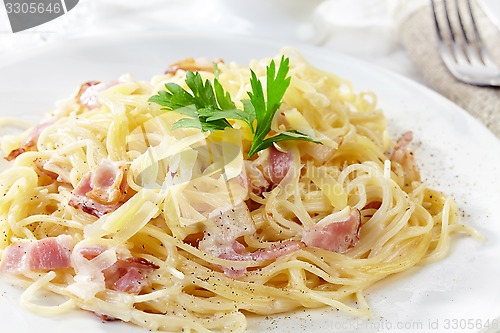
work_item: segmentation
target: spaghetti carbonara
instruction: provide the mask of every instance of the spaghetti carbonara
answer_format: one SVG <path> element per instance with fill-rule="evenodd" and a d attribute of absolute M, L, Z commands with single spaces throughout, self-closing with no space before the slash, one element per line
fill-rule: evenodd
<path fill-rule="evenodd" d="M 254 133 L 239 119 L 229 121 L 230 126 L 214 132 L 190 127 L 172 127 L 187 115 L 167 110 L 148 100 L 172 82 L 189 90 L 185 83 L 187 71 L 197 72 L 210 83 L 216 78 L 241 111 L 251 88 L 249 67 L 264 84 L 270 59 L 251 62 L 248 67 L 221 61 L 184 59 L 150 82 L 137 82 L 126 76 L 111 82 L 87 82 L 70 98 L 61 102 L 45 119 L 22 134 L 2 137 L 0 146 L 11 165 L 0 174 L 0 270 L 26 288 L 20 301 L 27 309 L 51 315 L 81 307 L 104 319 L 130 322 L 152 330 L 195 332 L 243 332 L 247 326 L 244 312 L 269 315 L 298 309 L 329 306 L 359 317 L 370 313 L 363 291 L 384 277 L 442 258 L 448 252 L 451 233 L 471 231 L 457 222 L 457 207 L 451 198 L 426 186 L 421 180 L 410 149 L 411 133 L 405 133 L 398 141 L 391 141 L 386 131 L 386 119 L 376 105 L 376 95 L 368 92 L 356 93 L 348 81 L 313 67 L 292 50 L 285 51 L 290 60 L 290 84 L 272 121 L 270 135 L 291 131 L 307 135 L 313 142 L 294 140 L 276 142 L 249 158 L 247 152 Z M 47 290 L 63 297 L 58 305 L 45 306 L 35 299 L 39 290 Z"/>

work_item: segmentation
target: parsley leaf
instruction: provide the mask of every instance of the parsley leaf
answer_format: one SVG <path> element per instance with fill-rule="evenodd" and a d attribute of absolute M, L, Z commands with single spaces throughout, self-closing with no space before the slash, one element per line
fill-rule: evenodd
<path fill-rule="evenodd" d="M 270 144 L 263 144 L 271 128 L 272 121 L 281 104 L 282 99 L 290 83 L 291 78 L 287 76 L 289 69 L 289 59 L 282 56 L 277 74 L 274 59 L 267 68 L 267 104 L 263 92 L 262 84 L 253 71 L 251 71 L 251 82 L 252 92 L 248 92 L 251 103 L 254 107 L 257 120 L 257 127 L 248 154 L 250 157 L 257 152 L 270 146 L 274 142 L 286 140 L 293 140 L 284 135 L 281 139 L 273 141 L 272 138 L 267 139 Z"/>
<path fill-rule="evenodd" d="M 229 93 L 227 92 L 225 93 L 223 88 L 218 79 L 214 79 L 214 86 L 215 90 L 216 98 L 222 110 L 232 110 L 236 109 L 236 107 L 231 98 Z"/>
<path fill-rule="evenodd" d="M 167 83 L 165 86 L 167 90 L 165 91 L 159 91 L 158 94 L 149 98 L 149 101 L 160 105 L 170 110 L 174 110 L 185 107 L 190 105 L 194 105 L 194 97 L 181 87 L 174 83 Z M 193 109 L 193 115 L 195 112 Z"/>
<path fill-rule="evenodd" d="M 174 83 L 165 84 L 166 91 L 159 91 L 157 95 L 151 97 L 149 101 L 163 106 L 165 110 L 173 111 L 188 116 L 175 122 L 172 129 L 185 128 L 198 128 L 203 131 L 213 131 L 222 130 L 227 127 L 232 127 L 228 120 L 240 120 L 246 123 L 254 135 L 248 153 L 249 158 L 259 151 L 266 149 L 274 143 L 289 140 L 295 140 L 319 143 L 306 135 L 295 131 L 287 131 L 268 138 L 272 121 L 282 102 L 283 97 L 290 84 L 291 78 L 287 77 L 289 69 L 289 59 L 283 56 L 277 69 L 273 59 L 267 68 L 266 77 L 266 94 L 264 94 L 263 84 L 252 69 L 250 82 L 252 91 L 248 93 L 249 99 L 242 100 L 243 110 L 238 109 L 232 100 L 230 94 L 224 90 L 218 79 L 219 75 L 218 67 L 215 72 L 216 76 L 212 84 L 209 80 L 204 81 L 198 72 L 187 72 L 185 81 L 191 92 Z"/>
<path fill-rule="evenodd" d="M 157 95 L 151 97 L 149 101 L 160 105 L 164 107 L 163 109 L 174 111 L 192 118 L 193 119 L 185 118 L 181 119 L 173 125 L 173 129 L 182 128 L 198 128 L 204 131 L 211 131 L 222 130 L 227 127 L 231 127 L 231 124 L 224 118 L 215 119 L 207 122 L 207 118 L 217 111 L 222 111 L 221 107 L 227 108 L 228 107 L 236 108 L 232 102 L 229 95 L 225 93 L 220 83 L 216 80 L 216 86 L 218 86 L 218 92 L 219 98 L 217 97 L 209 80 L 204 82 L 200 74 L 188 71 L 186 75 L 186 85 L 191 89 L 192 94 L 176 83 L 167 83 L 165 86 L 168 91 L 159 91 Z"/>
<path fill-rule="evenodd" d="M 287 131 L 266 139 L 255 144 L 255 148 L 254 148 L 256 152 L 269 148 L 272 144 L 277 142 L 289 140 L 304 141 L 319 143 L 308 136 L 301 133 L 297 131 Z M 248 155 L 251 156 L 249 151 Z"/>

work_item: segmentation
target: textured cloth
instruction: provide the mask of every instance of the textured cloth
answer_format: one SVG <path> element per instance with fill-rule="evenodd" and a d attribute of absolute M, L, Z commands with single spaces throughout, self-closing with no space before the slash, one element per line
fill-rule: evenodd
<path fill-rule="evenodd" d="M 431 6 L 429 4 L 417 10 L 408 16 L 400 23 L 399 34 L 400 40 L 407 50 L 409 55 L 417 66 L 428 84 L 437 91 L 463 108 L 487 126 L 496 136 L 500 138 L 500 88 L 478 87 L 462 83 L 455 79 L 447 69 L 442 61 L 438 52 L 438 46 Z M 474 5 L 474 12 L 482 38 L 497 64 L 500 64 L 500 32 L 491 22 L 479 6 Z"/>

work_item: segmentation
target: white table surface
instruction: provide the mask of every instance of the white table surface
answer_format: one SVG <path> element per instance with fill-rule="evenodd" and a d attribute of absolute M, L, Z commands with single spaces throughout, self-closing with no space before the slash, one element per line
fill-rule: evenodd
<path fill-rule="evenodd" d="M 421 77 L 397 39 L 397 31 L 391 12 L 395 0 L 139 0 L 80 0 L 79 4 L 65 15 L 45 24 L 26 31 L 13 34 L 8 23 L 5 7 L 0 2 L 0 66 L 20 53 L 30 52 L 31 48 L 52 45 L 76 38 L 87 38 L 107 34 L 143 31 L 183 31 L 250 36 L 274 40 L 284 45 L 292 45 L 303 43 L 341 52 L 383 67 L 425 84 Z"/>

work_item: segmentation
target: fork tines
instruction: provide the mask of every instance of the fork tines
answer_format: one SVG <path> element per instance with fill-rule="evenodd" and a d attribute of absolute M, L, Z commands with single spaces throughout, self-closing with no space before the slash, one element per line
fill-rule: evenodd
<path fill-rule="evenodd" d="M 500 70 L 485 47 L 479 32 L 471 0 L 445 0 L 439 1 L 435 0 L 431 0 L 431 2 L 438 39 L 440 54 L 445 64 L 452 74 L 460 80 L 470 84 L 492 86 L 496 86 L 500 85 Z"/>

